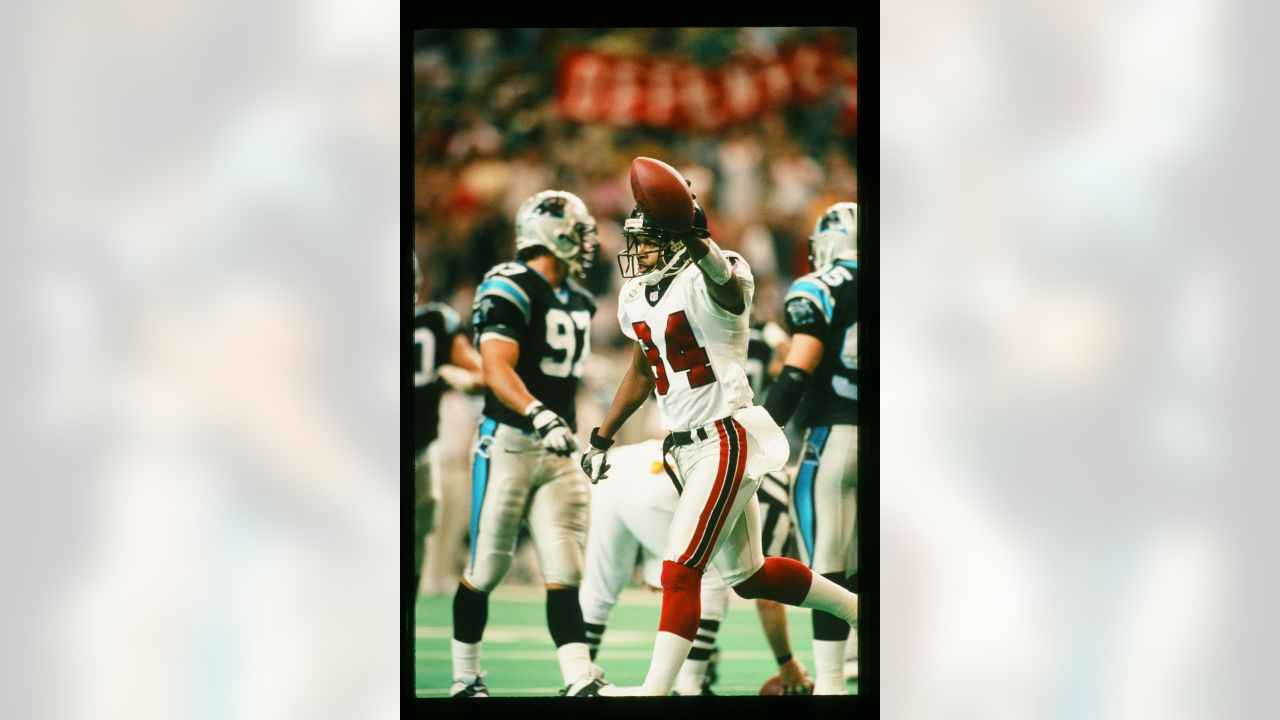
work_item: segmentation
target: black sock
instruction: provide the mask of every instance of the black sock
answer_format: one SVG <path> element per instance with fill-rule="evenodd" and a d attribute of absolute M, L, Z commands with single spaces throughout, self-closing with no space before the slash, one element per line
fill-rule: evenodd
<path fill-rule="evenodd" d="M 546 612 L 548 627 L 554 643 L 558 647 L 575 642 L 586 642 L 585 632 L 577 587 L 547 590 Z"/>
<path fill-rule="evenodd" d="M 453 617 L 454 639 L 462 642 L 475 644 L 481 641 L 487 621 L 488 607 L 488 594 L 472 590 L 460 582 L 453 603 Z"/>

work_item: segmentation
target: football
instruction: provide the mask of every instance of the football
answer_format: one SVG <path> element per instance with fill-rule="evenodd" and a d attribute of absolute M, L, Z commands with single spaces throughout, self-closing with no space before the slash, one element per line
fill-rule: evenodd
<path fill-rule="evenodd" d="M 689 185 L 680 173 L 667 163 L 651 158 L 641 156 L 634 159 L 630 169 L 630 184 L 636 204 L 662 228 L 682 233 L 691 230 L 694 211 L 694 201 Z"/>
<path fill-rule="evenodd" d="M 766 681 L 761 687 L 759 693 L 760 696 L 779 696 L 783 695 L 783 687 L 779 675 L 774 675 Z"/>

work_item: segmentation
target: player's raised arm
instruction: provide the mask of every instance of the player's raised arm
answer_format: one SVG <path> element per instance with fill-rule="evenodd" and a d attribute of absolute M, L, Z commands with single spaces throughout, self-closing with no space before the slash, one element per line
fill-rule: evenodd
<path fill-rule="evenodd" d="M 724 309 L 734 314 L 741 314 L 746 308 L 746 304 L 742 284 L 737 274 L 735 274 L 729 260 L 724 256 L 716 243 L 710 238 L 699 237 L 696 233 L 691 233 L 685 240 L 685 245 L 690 257 L 708 281 L 707 288 L 713 300 Z"/>

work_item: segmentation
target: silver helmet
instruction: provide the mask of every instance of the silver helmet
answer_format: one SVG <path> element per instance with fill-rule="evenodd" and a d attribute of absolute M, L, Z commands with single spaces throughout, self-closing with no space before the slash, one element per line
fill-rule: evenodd
<path fill-rule="evenodd" d="M 808 238 L 809 250 L 809 259 L 813 270 L 817 270 L 830 266 L 838 257 L 852 257 L 856 251 L 858 212 L 857 204 L 853 202 L 838 202 L 827 208 L 816 221 L 812 235 Z"/>
<path fill-rule="evenodd" d="M 583 201 L 575 195 L 566 191 L 548 190 L 537 193 L 524 202 L 516 216 L 516 252 L 535 246 L 546 248 L 556 257 L 567 264 L 571 272 L 582 278 L 592 266 L 598 254 L 597 225 Z"/>

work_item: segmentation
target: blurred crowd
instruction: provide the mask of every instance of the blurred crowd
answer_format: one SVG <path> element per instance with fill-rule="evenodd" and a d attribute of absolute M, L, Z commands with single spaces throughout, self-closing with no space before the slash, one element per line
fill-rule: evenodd
<path fill-rule="evenodd" d="M 628 344 L 616 321 L 616 296 L 622 282 L 615 257 L 625 247 L 620 228 L 633 206 L 628 169 L 633 158 L 642 154 L 667 161 L 690 179 L 717 243 L 746 257 L 757 281 L 752 320 L 779 320 L 782 296 L 793 277 L 808 271 L 806 241 L 817 215 L 832 202 L 857 199 L 856 136 L 838 121 L 843 108 L 836 88 L 815 102 L 793 102 L 761 113 L 758 117 L 710 131 L 571 122 L 558 115 L 555 88 L 558 65 L 568 53 L 591 51 L 618 56 L 664 57 L 713 68 L 733 61 L 766 61 L 802 44 L 823 46 L 852 59 L 856 52 L 854 28 L 751 28 L 419 30 L 414 35 L 414 246 L 422 262 L 429 298 L 450 304 L 467 322 L 477 281 L 496 263 L 514 258 L 514 219 L 521 202 L 547 188 L 569 190 L 582 198 L 599 224 L 600 258 L 583 283 L 596 294 L 598 309 L 591 329 L 591 351 L 579 399 L 579 436 L 599 421 L 617 383 Z M 445 508 L 466 506 L 466 473 L 478 402 L 447 393 L 440 415 L 457 420 L 441 426 L 440 447 Z M 424 579 L 425 593 L 453 586 L 465 551 L 466 527 L 445 514 L 431 542 Z M 623 443 L 658 434 L 656 413 L 646 406 L 624 432 Z M 516 561 L 511 580 L 537 582 L 535 563 Z"/>
<path fill-rule="evenodd" d="M 620 55 L 671 56 L 710 66 L 743 57 L 767 58 L 799 43 L 824 43 L 852 56 L 856 50 L 853 28 L 662 28 L 649 30 L 572 29 L 426 30 L 414 34 L 415 248 L 423 258 L 432 297 L 452 304 L 465 318 L 477 279 L 493 264 L 514 257 L 513 215 L 527 197 L 545 188 L 565 189 L 582 197 L 600 225 L 601 259 L 585 284 L 600 296 L 616 294 L 619 276 L 613 257 L 622 249 L 621 224 L 634 205 L 628 181 L 629 164 L 636 155 L 656 156 L 687 175 L 720 246 L 742 252 L 761 281 L 757 313 L 776 314 L 779 287 L 806 269 L 805 240 L 819 211 L 833 202 L 857 198 L 855 137 L 834 122 L 840 109 L 837 92 L 813 104 L 797 103 L 712 133 L 568 122 L 557 116 L 554 87 L 557 63 L 567 53 L 586 49 Z M 613 324 L 599 327 L 594 343 L 610 346 L 622 340 Z"/>

